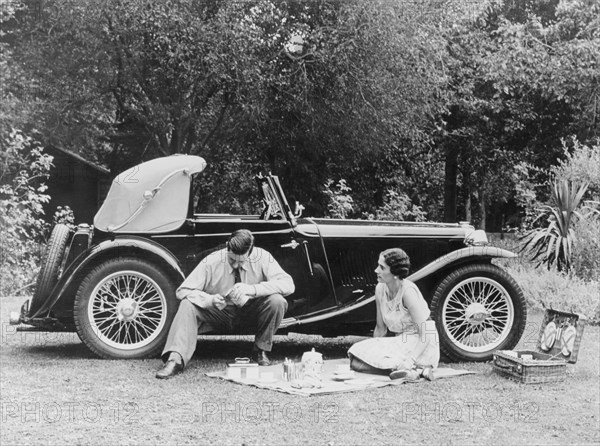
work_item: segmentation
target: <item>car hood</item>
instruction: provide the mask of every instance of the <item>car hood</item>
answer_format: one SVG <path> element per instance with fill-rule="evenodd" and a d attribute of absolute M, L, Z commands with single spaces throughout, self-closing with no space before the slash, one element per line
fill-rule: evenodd
<path fill-rule="evenodd" d="M 296 231 L 307 236 L 321 236 L 325 238 L 346 238 L 391 237 L 403 236 L 421 238 L 452 238 L 463 240 L 467 234 L 473 230 L 472 226 L 455 223 L 402 222 L 367 220 L 354 220 L 303 218 L 298 221 Z"/>

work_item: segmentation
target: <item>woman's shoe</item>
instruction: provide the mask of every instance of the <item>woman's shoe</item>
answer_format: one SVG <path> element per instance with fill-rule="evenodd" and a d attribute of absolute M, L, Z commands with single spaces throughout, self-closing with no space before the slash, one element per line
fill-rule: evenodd
<path fill-rule="evenodd" d="M 434 373 L 434 369 L 430 367 L 427 367 L 423 369 L 421 376 L 422 376 L 428 380 L 430 381 L 434 381 L 435 379 Z"/>
<path fill-rule="evenodd" d="M 395 370 L 390 373 L 389 377 L 393 380 L 400 379 L 404 379 L 408 381 L 415 381 L 419 379 L 420 377 L 419 373 L 416 370 L 412 369 L 409 370 L 403 369 L 399 370 Z"/>

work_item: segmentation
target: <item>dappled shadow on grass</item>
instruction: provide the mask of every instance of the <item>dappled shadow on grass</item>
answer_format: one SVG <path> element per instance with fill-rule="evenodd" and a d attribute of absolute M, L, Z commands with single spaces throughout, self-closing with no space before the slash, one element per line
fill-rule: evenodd
<path fill-rule="evenodd" d="M 48 345 L 41 345 L 25 347 L 22 349 L 25 354 L 35 355 L 39 359 L 43 358 L 54 359 L 58 358 L 67 359 L 93 359 L 98 358 L 82 343 L 78 344 Z"/>
<path fill-rule="evenodd" d="M 99 359 L 79 339 L 76 333 L 17 332 L 16 332 L 11 334 L 10 338 L 4 339 L 2 350 L 11 356 L 30 356 L 34 360 L 73 359 Z M 283 362 L 286 357 L 300 362 L 303 353 L 312 349 L 323 354 L 324 359 L 346 358 L 348 348 L 363 337 L 351 337 L 325 338 L 318 335 L 303 335 L 293 334 L 288 336 L 276 335 L 272 353 L 269 356 L 273 362 Z M 222 362 L 232 362 L 238 357 L 251 357 L 254 337 L 250 336 L 216 336 L 199 336 L 194 360 L 201 362 L 209 361 Z"/>
<path fill-rule="evenodd" d="M 283 362 L 287 357 L 299 362 L 303 353 L 309 351 L 313 348 L 318 352 L 323 354 L 324 359 L 345 358 L 349 347 L 362 338 L 354 337 L 325 338 L 316 335 L 293 335 L 289 336 L 276 336 L 272 351 L 269 357 L 274 362 Z M 199 360 L 211 359 L 232 361 L 237 357 L 250 357 L 252 353 L 253 341 L 253 336 L 203 336 L 199 337 L 194 359 Z"/>
<path fill-rule="evenodd" d="M 67 359 L 90 359 L 96 357 L 79 339 L 75 333 L 57 333 L 35 332 L 17 332 L 3 339 L 2 351 L 3 350 L 13 356 L 30 356 L 36 359 L 54 359 L 58 358 Z"/>

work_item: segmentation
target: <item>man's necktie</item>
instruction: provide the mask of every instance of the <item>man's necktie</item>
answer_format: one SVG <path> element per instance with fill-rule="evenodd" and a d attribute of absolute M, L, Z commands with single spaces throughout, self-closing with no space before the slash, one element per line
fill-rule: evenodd
<path fill-rule="evenodd" d="M 241 278 L 239 268 L 234 268 L 233 271 L 234 273 L 235 283 L 239 283 L 241 282 Z"/>

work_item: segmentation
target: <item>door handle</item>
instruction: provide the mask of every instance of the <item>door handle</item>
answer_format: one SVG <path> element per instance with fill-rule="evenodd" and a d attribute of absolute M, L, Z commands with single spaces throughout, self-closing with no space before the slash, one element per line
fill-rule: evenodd
<path fill-rule="evenodd" d="M 295 249 L 300 245 L 297 241 L 293 240 L 289 243 L 281 245 L 281 248 L 288 248 Z"/>

